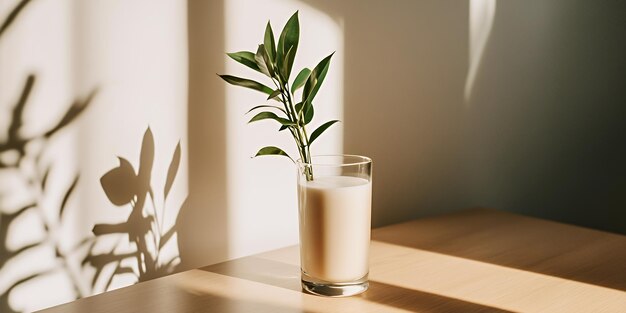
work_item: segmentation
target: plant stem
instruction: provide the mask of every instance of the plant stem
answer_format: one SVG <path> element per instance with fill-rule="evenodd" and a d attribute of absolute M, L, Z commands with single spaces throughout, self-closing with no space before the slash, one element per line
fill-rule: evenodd
<path fill-rule="evenodd" d="M 289 99 L 285 97 L 285 91 L 283 87 L 282 80 L 281 82 L 279 75 L 277 79 L 278 80 L 278 84 L 275 83 L 281 92 L 282 102 L 287 112 L 289 120 L 297 124 L 297 118 L 295 114 L 295 108 L 290 104 L 292 103 L 286 99 Z M 290 131 L 296 142 L 298 147 L 298 151 L 302 160 L 305 160 L 305 156 L 302 149 L 300 148 L 301 146 L 302 139 L 299 132 L 295 132 L 293 128 L 290 125 L 288 128 Z"/>
<path fill-rule="evenodd" d="M 310 149 L 308 141 L 308 137 L 306 131 L 302 105 L 299 112 L 297 112 L 293 103 L 292 97 L 288 82 L 285 82 L 284 88 L 281 88 L 281 93 L 283 93 L 283 99 L 286 94 L 288 103 L 292 110 L 292 114 L 294 115 L 294 122 L 296 123 L 296 127 L 299 140 L 297 140 L 302 160 L 305 165 L 304 172 L 307 181 L 313 181 L 313 174 L 311 165 L 311 158 Z"/>
<path fill-rule="evenodd" d="M 290 121 L 296 124 L 295 126 L 290 126 L 288 127 L 297 145 L 299 154 L 302 161 L 305 165 L 304 172 L 307 181 L 313 181 L 313 174 L 311 165 L 311 157 L 309 144 L 304 119 L 303 108 L 301 107 L 299 112 L 297 112 L 292 99 L 293 98 L 290 90 L 288 81 L 284 82 L 281 78 L 280 74 L 276 73 L 274 77 L 271 77 L 273 83 L 280 91 L 281 95 L 281 99 L 288 117 Z"/>

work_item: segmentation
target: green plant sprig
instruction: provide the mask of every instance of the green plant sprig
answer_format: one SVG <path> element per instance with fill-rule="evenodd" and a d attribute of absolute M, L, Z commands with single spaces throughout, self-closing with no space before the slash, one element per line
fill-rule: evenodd
<path fill-rule="evenodd" d="M 305 68 L 300 71 L 290 85 L 289 81 L 298 46 L 300 32 L 298 16 L 297 10 L 290 18 L 283 29 L 276 46 L 274 35 L 269 20 L 265 30 L 263 43 L 259 45 L 256 53 L 248 51 L 242 51 L 226 54 L 232 59 L 270 78 L 275 89 L 253 80 L 229 75 L 217 75 L 230 84 L 248 88 L 267 94 L 267 100 L 274 100 L 282 104 L 282 106 L 265 104 L 253 107 L 247 113 L 263 109 L 277 110 L 278 114 L 273 111 L 262 111 L 253 116 L 248 123 L 264 120 L 273 120 L 281 124 L 279 131 L 289 130 L 296 143 L 301 161 L 306 164 L 311 164 L 311 157 L 310 148 L 313 142 L 327 129 L 339 120 L 332 120 L 322 124 L 309 135 L 305 127 L 312 121 L 314 114 L 313 101 L 319 90 L 325 78 L 329 68 L 333 52 L 318 63 L 313 70 Z M 267 146 L 260 149 L 255 156 L 275 155 L 286 156 L 295 163 L 294 159 L 282 149 L 274 146 Z M 305 166 L 305 173 L 307 180 L 313 180 L 313 174 L 311 166 Z M 300 102 L 295 103 L 295 93 L 299 88 L 303 88 Z"/>

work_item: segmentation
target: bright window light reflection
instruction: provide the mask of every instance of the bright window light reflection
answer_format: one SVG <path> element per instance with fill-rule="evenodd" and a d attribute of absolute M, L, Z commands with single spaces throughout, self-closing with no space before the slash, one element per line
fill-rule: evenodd
<path fill-rule="evenodd" d="M 496 0 L 470 0 L 469 23 L 469 66 L 464 89 L 464 98 L 467 105 L 471 96 L 473 86 L 476 78 L 477 72 L 480 66 L 483 53 L 488 41 L 492 28 L 495 15 L 496 5 Z"/>

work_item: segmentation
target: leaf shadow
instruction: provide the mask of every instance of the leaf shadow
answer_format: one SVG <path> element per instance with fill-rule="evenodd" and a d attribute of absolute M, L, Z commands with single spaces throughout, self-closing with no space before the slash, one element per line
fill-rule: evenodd
<path fill-rule="evenodd" d="M 100 181 L 102 189 L 111 203 L 117 206 L 126 207 L 130 206 L 131 210 L 124 222 L 113 224 L 95 224 L 92 231 L 96 241 L 110 237 L 126 238 L 133 248 L 133 252 L 127 253 L 115 252 L 115 247 L 110 252 L 103 254 L 96 254 L 91 250 L 84 258 L 83 265 L 90 265 L 96 269 L 96 275 L 91 283 L 94 289 L 105 266 L 115 267 L 113 272 L 105 277 L 104 291 L 110 287 L 115 276 L 131 274 L 139 282 L 173 273 L 181 260 L 179 251 L 177 255 L 166 256 L 165 250 L 177 233 L 178 227 L 177 218 L 168 229 L 162 229 L 166 224 L 164 211 L 174 209 L 166 205 L 180 167 L 181 153 L 180 141 L 175 147 L 167 170 L 163 193 L 162 207 L 158 207 L 152 183 L 152 174 L 155 157 L 155 143 L 152 131 L 149 126 L 144 133 L 140 149 L 139 163 L 136 170 L 131 161 L 122 157 L 118 157 L 119 165 L 102 175 Z M 126 259 L 134 260 L 134 266 L 123 265 Z"/>
<path fill-rule="evenodd" d="M 80 174 L 75 174 L 71 184 L 66 188 L 61 201 L 56 207 L 43 207 L 41 203 L 43 197 L 51 193 L 49 186 L 50 173 L 53 166 L 44 164 L 41 157 L 51 145 L 50 143 L 59 132 L 72 124 L 90 105 L 96 94 L 96 88 L 85 99 L 77 99 L 67 110 L 62 118 L 51 128 L 41 133 L 28 137 L 22 135 L 20 131 L 24 126 L 24 114 L 29 98 L 35 88 L 36 74 L 30 74 L 27 78 L 17 101 L 13 107 L 9 126 L 7 130 L 8 135 L 6 140 L 0 143 L 0 156 L 13 153 L 15 157 L 8 160 L 0 157 L 0 170 L 12 171 L 22 180 L 26 181 L 28 186 L 25 192 L 29 200 L 28 204 L 16 209 L 5 203 L 0 203 L 0 273 L 7 270 L 6 265 L 12 260 L 22 257 L 31 251 L 48 245 L 55 250 L 54 258 L 58 260 L 52 267 L 45 271 L 34 273 L 26 273 L 10 282 L 7 288 L 1 291 L 0 298 L 0 306 L 1 312 L 18 312 L 8 303 L 11 292 L 19 286 L 34 279 L 56 271 L 64 272 L 72 283 L 76 298 L 83 296 L 75 275 L 67 264 L 67 253 L 73 253 L 77 251 L 64 252 L 61 248 L 60 239 L 53 235 L 52 228 L 61 228 L 64 223 L 64 216 L 70 200 L 79 181 Z M 35 211 L 43 226 L 44 238 L 33 243 L 29 243 L 16 248 L 9 247 L 9 240 L 14 231 L 20 231 L 20 217 L 31 211 Z M 35 141 L 41 142 L 41 148 L 31 151 L 27 151 L 26 146 Z M 53 219 L 47 219 L 44 211 L 49 209 L 56 210 L 57 214 Z M 28 1 L 22 1 L 20 11 Z M 2 31 L 8 27 L 5 20 Z M 39 171 L 40 168 L 46 168 L 43 172 Z"/>
<path fill-rule="evenodd" d="M 2 23 L 0 27 L 0 39 L 6 30 L 10 27 L 17 17 L 22 11 L 31 1 L 32 0 L 21 0 L 11 11 L 7 16 L 5 20 Z"/>
<path fill-rule="evenodd" d="M 0 142 L 0 171 L 10 171 L 16 174 L 20 180 L 28 182 L 27 192 L 29 200 L 28 204 L 16 209 L 5 202 L 0 202 L 0 274 L 8 270 L 7 265 L 10 261 L 22 257 L 32 250 L 45 246 L 52 246 L 55 252 L 54 258 L 61 262 L 54 262 L 55 266 L 44 271 L 27 273 L 8 282 L 8 287 L 0 292 L 0 312 L 18 312 L 16 308 L 12 307 L 9 301 L 10 296 L 13 290 L 27 282 L 55 271 L 64 272 L 73 284 L 76 297 L 82 296 L 74 275 L 67 265 L 66 256 L 60 248 L 59 239 L 54 237 L 51 232 L 52 226 L 59 227 L 63 224 L 63 214 L 79 180 L 79 174 L 75 174 L 73 182 L 65 191 L 62 201 L 57 208 L 58 218 L 51 220 L 44 218 L 44 209 L 40 203 L 42 196 L 49 194 L 48 183 L 51 166 L 44 166 L 41 161 L 41 157 L 49 146 L 49 142 L 58 132 L 71 124 L 89 107 L 97 92 L 95 88 L 85 99 L 76 99 L 63 116 L 53 127 L 39 134 L 28 137 L 20 133 L 26 120 L 24 116 L 26 108 L 37 81 L 35 74 L 31 73 L 27 77 L 11 112 L 6 140 Z M 11 231 L 20 226 L 20 217 L 31 211 L 37 212 L 45 231 L 44 239 L 15 248 L 9 246 L 9 238 L 15 234 Z M 0 25 L 0 41 L 31 1 L 27 0 L 22 0 L 16 3 Z M 26 146 L 35 141 L 39 141 L 43 143 L 41 148 L 35 151 L 27 151 Z M 46 167 L 45 172 L 31 171 L 28 167 L 37 169 Z M 4 158 L 8 155 L 13 155 L 9 158 Z"/>

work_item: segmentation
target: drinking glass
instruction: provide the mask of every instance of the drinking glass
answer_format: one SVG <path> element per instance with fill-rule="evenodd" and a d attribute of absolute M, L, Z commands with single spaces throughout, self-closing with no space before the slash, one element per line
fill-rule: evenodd
<path fill-rule="evenodd" d="M 370 231 L 371 227 L 372 159 L 363 156 L 351 155 L 321 155 L 312 157 L 310 163 L 305 163 L 298 159 L 298 190 L 301 274 L 302 286 L 305 291 L 318 295 L 335 297 L 355 295 L 364 292 L 368 287 Z"/>

